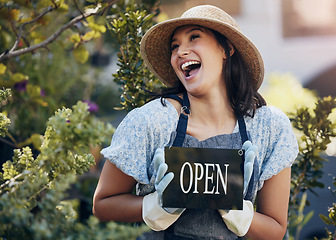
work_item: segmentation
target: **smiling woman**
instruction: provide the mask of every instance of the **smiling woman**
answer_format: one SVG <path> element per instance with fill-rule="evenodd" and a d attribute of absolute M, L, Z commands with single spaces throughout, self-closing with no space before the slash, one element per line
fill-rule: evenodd
<path fill-rule="evenodd" d="M 208 5 L 201 5 L 188 10 L 179 18 L 168 20 L 152 27 L 143 37 L 140 49 L 144 60 L 150 70 L 168 87 L 160 93 L 160 97 L 129 113 L 118 127 L 109 146 L 101 151 L 108 160 L 105 164 L 94 197 L 94 214 L 103 221 L 124 221 L 131 222 L 144 221 L 153 231 L 145 239 L 237 239 L 243 236 L 253 239 L 282 239 L 286 231 L 290 183 L 290 168 L 299 150 L 289 120 L 286 115 L 276 108 L 268 107 L 258 90 L 263 81 L 264 67 L 260 53 L 253 43 L 242 33 L 234 19 L 221 9 Z M 162 194 L 175 176 L 172 172 L 167 173 L 168 168 L 163 149 L 172 146 L 188 148 L 245 149 L 243 169 L 244 185 L 242 204 L 244 209 L 227 211 L 220 209 L 186 209 L 182 207 L 175 209 L 162 208 Z M 253 205 L 258 196 L 256 212 Z M 132 194 L 135 187 L 137 195 Z"/>
<path fill-rule="evenodd" d="M 226 56 L 224 48 L 218 43 L 214 34 L 210 29 L 191 25 L 180 27 L 173 34 L 171 46 L 171 60 L 170 62 L 176 74 L 181 82 L 189 93 L 199 94 L 213 94 L 212 90 L 224 91 L 218 94 L 222 95 L 225 90 L 225 83 L 222 69 Z"/>

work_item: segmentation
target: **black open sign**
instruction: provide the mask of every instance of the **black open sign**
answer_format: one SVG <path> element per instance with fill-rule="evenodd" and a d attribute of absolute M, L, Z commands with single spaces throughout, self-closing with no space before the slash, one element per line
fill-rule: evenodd
<path fill-rule="evenodd" d="M 243 176 L 241 170 L 242 154 L 242 150 L 236 149 L 225 149 L 197 148 L 167 147 L 165 150 L 165 160 L 169 167 L 168 172 L 173 172 L 175 176 L 173 180 L 168 186 L 164 192 L 163 197 L 163 207 L 178 208 L 190 208 L 197 209 L 201 208 L 222 209 L 228 210 L 235 209 L 241 210 L 243 206 Z"/>

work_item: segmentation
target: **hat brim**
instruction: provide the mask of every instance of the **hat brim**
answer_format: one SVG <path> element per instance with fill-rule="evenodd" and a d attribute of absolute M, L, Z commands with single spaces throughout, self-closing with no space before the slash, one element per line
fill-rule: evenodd
<path fill-rule="evenodd" d="M 153 74 L 161 81 L 169 87 L 174 86 L 179 79 L 171 65 L 170 60 L 171 56 L 170 45 L 171 38 L 175 30 L 179 27 L 187 25 L 196 25 L 215 30 L 223 35 L 233 44 L 235 48 L 240 54 L 243 60 L 253 82 L 255 89 L 259 89 L 263 81 L 264 73 L 264 64 L 260 53 L 254 44 L 243 34 L 236 28 L 223 22 L 210 19 L 200 18 L 196 18 L 178 18 L 169 20 L 155 25 L 150 29 L 146 33 L 142 39 L 140 47 L 140 50 L 145 63 Z"/>

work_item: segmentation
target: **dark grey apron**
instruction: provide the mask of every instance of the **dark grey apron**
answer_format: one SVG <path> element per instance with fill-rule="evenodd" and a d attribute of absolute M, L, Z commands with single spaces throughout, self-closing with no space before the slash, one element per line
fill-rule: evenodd
<path fill-rule="evenodd" d="M 145 239 L 183 240 L 190 240 L 194 239 L 203 240 L 228 240 L 239 239 L 236 235 L 229 230 L 226 226 L 220 215 L 216 209 L 186 209 L 176 222 L 163 232 L 157 232 Z M 199 141 L 192 136 L 186 134 L 190 104 L 186 92 L 183 94 L 183 100 L 173 94 L 166 97 L 169 98 L 173 98 L 181 103 L 184 113 L 181 113 L 179 119 L 176 131 L 176 135 L 173 143 L 172 146 L 184 147 L 205 148 L 241 149 L 242 145 L 248 138 L 246 127 L 243 117 L 238 117 L 239 133 L 220 135 L 207 139 L 203 141 Z M 254 198 L 252 195 L 254 188 L 253 183 L 256 168 L 254 164 L 254 169 L 245 199 L 253 202 Z M 241 166 L 243 169 L 243 161 Z"/>

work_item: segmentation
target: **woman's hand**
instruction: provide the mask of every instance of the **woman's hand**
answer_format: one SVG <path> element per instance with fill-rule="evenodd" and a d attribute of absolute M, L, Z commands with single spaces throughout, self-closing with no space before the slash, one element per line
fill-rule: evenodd
<path fill-rule="evenodd" d="M 238 236 L 245 236 L 248 231 L 253 219 L 254 211 L 253 205 L 251 201 L 243 200 L 243 210 L 231 210 L 227 212 L 223 210 L 218 210 L 223 220 L 226 224 L 228 228 Z M 244 172 L 244 186 L 243 193 L 245 194 L 247 190 L 253 171 L 253 167 L 255 158 L 257 154 L 258 150 L 257 146 L 252 144 L 250 141 L 246 141 L 242 147 L 245 151 Z"/>
<path fill-rule="evenodd" d="M 155 171 L 156 172 L 155 189 L 158 194 L 158 201 L 161 206 L 162 206 L 162 199 L 163 193 L 166 188 L 173 179 L 174 177 L 174 173 L 170 172 L 166 174 L 167 170 L 168 170 L 168 166 L 165 162 L 164 153 L 163 149 L 157 149 L 154 155 L 153 159 Z"/>
<path fill-rule="evenodd" d="M 252 144 L 251 141 L 245 141 L 242 147 L 245 151 L 244 171 L 244 187 L 243 194 L 245 195 L 251 178 L 253 171 L 253 167 L 255 158 L 258 152 L 258 150 L 257 146 Z"/>
<path fill-rule="evenodd" d="M 156 175 L 155 188 L 156 192 L 146 195 L 143 200 L 143 206 L 142 213 L 144 221 L 150 228 L 156 231 L 164 230 L 176 221 L 184 210 L 185 209 L 174 209 L 170 208 L 166 209 L 162 208 L 162 196 L 164 191 L 169 184 L 174 178 L 174 173 L 170 172 L 166 174 L 168 167 L 165 162 L 163 149 L 158 149 L 155 153 L 153 158 L 155 169 Z"/>

